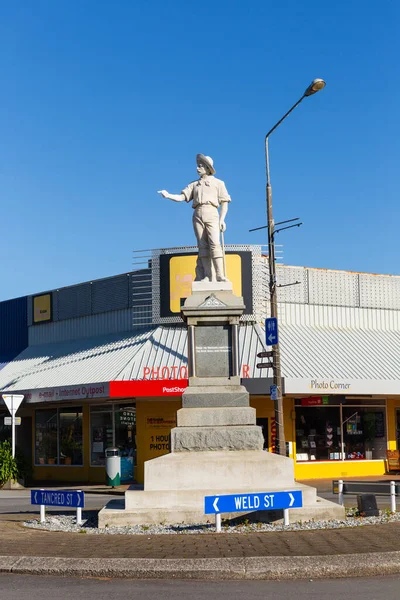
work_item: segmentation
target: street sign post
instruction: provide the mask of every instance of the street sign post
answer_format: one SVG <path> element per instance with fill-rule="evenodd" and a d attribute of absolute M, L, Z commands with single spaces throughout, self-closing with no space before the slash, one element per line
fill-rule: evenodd
<path fill-rule="evenodd" d="M 2 397 L 12 418 L 12 456 L 14 459 L 15 455 L 15 420 L 14 418 L 17 411 L 24 398 L 24 394 L 3 394 Z"/>
<path fill-rule="evenodd" d="M 8 425 L 8 426 L 12 425 L 12 422 L 14 418 L 14 423 L 16 426 L 21 425 L 21 417 L 4 417 L 4 425 Z"/>
<path fill-rule="evenodd" d="M 266 344 L 269 346 L 278 345 L 278 323 L 276 317 L 272 317 L 265 320 L 265 324 Z"/>
<path fill-rule="evenodd" d="M 244 494 L 240 493 L 228 495 L 206 496 L 204 499 L 204 514 L 214 514 L 219 517 L 216 521 L 217 531 L 220 531 L 220 517 L 221 513 L 243 512 L 249 512 L 261 510 L 284 510 L 284 525 L 289 524 L 289 517 L 288 508 L 302 508 L 302 492 L 297 489 L 292 491 L 276 491 Z"/>
<path fill-rule="evenodd" d="M 272 358 L 273 356 L 273 351 L 263 351 L 258 353 L 257 352 L 257 357 L 260 358 Z"/>
<path fill-rule="evenodd" d="M 31 490 L 31 504 L 40 505 L 40 518 L 41 522 L 45 522 L 45 506 L 52 506 L 72 508 L 77 508 L 77 524 L 82 524 L 82 508 L 84 508 L 84 493 L 80 490 L 75 491 L 69 490 L 49 490 L 41 489 L 39 490 Z"/>

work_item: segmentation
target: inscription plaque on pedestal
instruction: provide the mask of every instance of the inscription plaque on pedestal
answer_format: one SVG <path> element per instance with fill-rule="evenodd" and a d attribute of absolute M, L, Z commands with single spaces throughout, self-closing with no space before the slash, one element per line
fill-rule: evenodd
<path fill-rule="evenodd" d="M 195 355 L 196 377 L 230 377 L 232 373 L 232 341 L 231 328 L 228 324 L 222 325 L 213 325 L 211 326 L 202 326 L 196 327 L 195 334 Z"/>

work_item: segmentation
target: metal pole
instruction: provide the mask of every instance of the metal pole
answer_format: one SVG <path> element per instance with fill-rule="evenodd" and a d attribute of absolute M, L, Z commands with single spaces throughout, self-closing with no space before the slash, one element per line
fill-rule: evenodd
<path fill-rule="evenodd" d="M 289 509 L 285 509 L 283 510 L 284 518 L 284 526 L 288 526 L 290 521 L 289 520 Z"/>
<path fill-rule="evenodd" d="M 11 409 L 12 429 L 12 457 L 15 458 L 15 416 L 14 403 L 13 396 L 11 396 Z"/>
<path fill-rule="evenodd" d="M 81 507 L 77 507 L 77 511 L 76 520 L 77 524 L 80 525 L 82 524 L 82 509 Z M 78 494 L 82 491 L 81 490 L 77 490 Z"/>
<path fill-rule="evenodd" d="M 338 483 L 338 499 L 339 505 L 343 506 L 344 505 L 343 488 L 343 480 L 339 480 Z"/>
<path fill-rule="evenodd" d="M 216 513 L 215 517 L 216 523 L 216 530 L 217 532 L 221 532 L 221 513 Z"/>
<path fill-rule="evenodd" d="M 40 507 L 40 522 L 43 523 L 45 522 L 45 505 L 41 504 Z M 44 491 L 42 488 L 40 491 Z"/>
<path fill-rule="evenodd" d="M 278 317 L 275 255 L 274 238 L 274 225 L 272 205 L 272 188 L 270 183 L 268 137 L 266 137 L 265 142 L 266 164 L 266 177 L 267 181 L 266 190 L 268 237 L 269 282 L 270 304 L 271 317 Z M 276 443 L 276 452 L 286 457 L 286 445 L 284 428 L 282 384 L 280 352 L 279 342 L 272 347 L 273 355 L 273 382 L 277 389 L 277 398 L 275 402 Z"/>
<path fill-rule="evenodd" d="M 395 481 L 391 481 L 390 483 L 390 487 L 391 505 L 391 512 L 394 513 L 396 512 L 396 494 Z"/>

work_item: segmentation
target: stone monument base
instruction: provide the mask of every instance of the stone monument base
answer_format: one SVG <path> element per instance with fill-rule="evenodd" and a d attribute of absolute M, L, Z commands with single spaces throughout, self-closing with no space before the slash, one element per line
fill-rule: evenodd
<path fill-rule="evenodd" d="M 125 503 L 112 501 L 99 512 L 99 526 L 169 523 L 170 524 L 184 523 L 189 524 L 213 522 L 214 515 L 204 515 L 204 496 L 210 496 L 239 493 L 252 493 L 300 490 L 303 494 L 303 508 L 288 509 L 290 521 L 318 519 L 343 519 L 345 514 L 342 506 L 317 497 L 315 488 L 299 484 L 294 481 L 293 468 L 293 460 L 282 456 L 263 451 L 214 451 L 171 453 L 152 460 L 145 463 L 145 488 L 142 492 L 130 487 L 125 494 Z M 271 520 L 271 511 L 257 511 L 257 517 L 261 520 Z M 223 518 L 231 519 L 248 513 L 223 513 Z M 283 514 L 281 510 L 278 519 Z"/>

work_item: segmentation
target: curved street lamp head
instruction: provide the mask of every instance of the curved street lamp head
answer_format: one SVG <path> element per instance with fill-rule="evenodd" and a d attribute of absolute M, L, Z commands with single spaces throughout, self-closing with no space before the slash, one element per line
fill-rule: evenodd
<path fill-rule="evenodd" d="M 326 84 L 324 80 L 322 79 L 314 79 L 304 93 L 304 96 L 308 97 L 323 89 L 324 88 Z"/>

